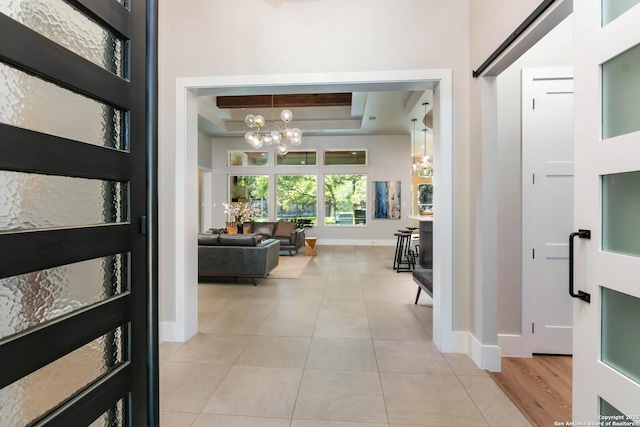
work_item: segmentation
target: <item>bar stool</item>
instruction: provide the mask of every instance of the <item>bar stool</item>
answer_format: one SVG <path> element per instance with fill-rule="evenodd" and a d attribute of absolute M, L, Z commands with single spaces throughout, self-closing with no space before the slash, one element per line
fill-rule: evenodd
<path fill-rule="evenodd" d="M 415 264 L 419 258 L 419 234 L 415 231 L 419 229 L 416 227 L 409 227 L 409 226 L 405 228 L 408 232 L 412 233 L 411 235 L 409 247 L 409 251 L 412 252 L 414 261 L 414 267 L 415 269 Z"/>
<path fill-rule="evenodd" d="M 415 256 L 409 247 L 410 245 L 411 233 L 404 230 L 400 230 L 393 235 L 397 237 L 397 242 L 393 267 L 398 272 L 411 272 L 415 266 Z"/>

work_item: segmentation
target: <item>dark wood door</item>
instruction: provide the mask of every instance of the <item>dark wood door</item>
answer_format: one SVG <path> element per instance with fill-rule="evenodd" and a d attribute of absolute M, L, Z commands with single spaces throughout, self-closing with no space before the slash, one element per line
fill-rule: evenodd
<path fill-rule="evenodd" d="M 140 0 L 61 0 L 49 1 L 17 0 L 0 6 L 0 210 L 0 425 L 95 426 L 158 426 L 156 191 L 156 2 Z"/>

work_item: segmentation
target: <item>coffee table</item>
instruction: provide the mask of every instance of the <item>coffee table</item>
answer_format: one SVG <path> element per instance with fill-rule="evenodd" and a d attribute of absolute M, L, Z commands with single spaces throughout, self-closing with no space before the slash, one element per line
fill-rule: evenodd
<path fill-rule="evenodd" d="M 305 253 L 306 256 L 315 256 L 318 254 L 317 253 L 314 249 L 315 246 L 317 241 L 317 237 L 305 237 L 305 242 L 307 246 Z"/>

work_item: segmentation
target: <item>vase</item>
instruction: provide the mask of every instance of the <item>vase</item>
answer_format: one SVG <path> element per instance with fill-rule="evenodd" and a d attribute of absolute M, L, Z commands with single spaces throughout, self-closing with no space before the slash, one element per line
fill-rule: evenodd
<path fill-rule="evenodd" d="M 237 234 L 238 232 L 238 226 L 236 222 L 226 222 L 226 228 L 227 234 Z"/>

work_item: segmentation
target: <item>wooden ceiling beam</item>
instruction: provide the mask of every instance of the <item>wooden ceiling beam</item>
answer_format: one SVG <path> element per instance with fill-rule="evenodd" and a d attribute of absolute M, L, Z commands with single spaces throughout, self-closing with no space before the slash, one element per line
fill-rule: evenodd
<path fill-rule="evenodd" d="M 282 108 L 334 106 L 351 106 L 352 98 L 352 93 L 323 93 L 319 94 L 302 94 L 268 95 L 232 96 L 220 96 L 216 98 L 216 106 L 221 109 L 246 108 L 270 108 L 273 104 L 273 107 Z"/>

